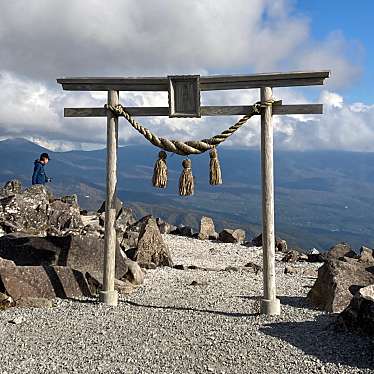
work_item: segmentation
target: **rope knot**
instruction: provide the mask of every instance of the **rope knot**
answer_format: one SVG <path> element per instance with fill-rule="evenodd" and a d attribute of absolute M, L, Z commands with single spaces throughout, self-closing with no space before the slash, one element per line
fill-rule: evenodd
<path fill-rule="evenodd" d="M 183 159 L 182 165 L 184 169 L 191 169 L 192 167 L 192 161 L 189 159 L 185 159 L 184 161 Z"/>

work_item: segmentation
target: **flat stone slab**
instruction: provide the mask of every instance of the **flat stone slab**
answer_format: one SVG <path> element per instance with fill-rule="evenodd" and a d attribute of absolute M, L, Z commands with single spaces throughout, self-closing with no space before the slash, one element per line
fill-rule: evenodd
<path fill-rule="evenodd" d="M 83 236 L 77 235 L 40 237 L 26 236 L 20 237 L 9 235 L 0 238 L 0 257 L 13 261 L 20 266 L 38 266 L 42 265 L 51 266 L 67 266 L 85 272 L 102 272 L 104 261 L 104 240 L 97 237 L 89 235 Z M 118 246 L 116 253 L 116 278 L 120 279 L 127 271 L 127 267 L 121 254 Z"/>
<path fill-rule="evenodd" d="M 0 290 L 13 298 L 17 304 L 17 300 L 33 298 L 53 299 L 57 297 L 62 298 L 71 298 L 84 296 L 88 297 L 92 296 L 89 286 L 83 273 L 79 271 L 66 267 L 58 266 L 19 266 L 10 268 L 0 268 L 0 281 L 4 290 Z"/>

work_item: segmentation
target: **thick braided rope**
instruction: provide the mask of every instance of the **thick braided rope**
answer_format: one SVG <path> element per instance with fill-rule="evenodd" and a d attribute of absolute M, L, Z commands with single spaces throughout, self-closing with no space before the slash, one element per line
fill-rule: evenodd
<path fill-rule="evenodd" d="M 121 104 L 115 106 L 105 105 L 105 108 L 109 110 L 117 116 L 121 115 L 129 122 L 134 129 L 135 129 L 154 145 L 166 151 L 186 156 L 192 154 L 200 154 L 212 149 L 213 148 L 223 142 L 241 127 L 254 115 L 260 113 L 260 109 L 267 106 L 271 106 L 273 104 L 274 100 L 263 102 L 258 102 L 252 105 L 250 111 L 237 122 L 229 128 L 225 130 L 220 134 L 214 136 L 208 139 L 204 139 L 199 141 L 187 141 L 183 142 L 159 137 L 151 132 L 151 131 L 140 124 L 131 116 Z"/>

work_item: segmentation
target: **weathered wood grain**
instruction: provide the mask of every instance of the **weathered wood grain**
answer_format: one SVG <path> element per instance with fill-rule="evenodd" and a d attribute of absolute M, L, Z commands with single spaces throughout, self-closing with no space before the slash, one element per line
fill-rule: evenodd
<path fill-rule="evenodd" d="M 168 95 L 170 111 L 170 117 L 200 117 L 200 96 L 199 75 L 192 75 L 190 76 L 169 76 L 169 95 Z"/>
<path fill-rule="evenodd" d="M 261 304 L 261 312 L 270 315 L 276 315 L 280 314 L 279 300 L 277 300 L 276 295 L 275 268 L 275 239 L 274 216 L 274 176 L 273 153 L 273 135 L 272 112 L 272 107 L 270 106 L 264 109 L 261 115 L 261 159 L 262 181 L 262 230 L 263 252 L 263 267 L 264 295 Z M 261 88 L 261 101 L 266 101 L 272 99 L 272 89 L 268 87 Z"/>
<path fill-rule="evenodd" d="M 236 75 L 204 76 L 200 77 L 200 90 L 218 90 L 237 89 L 269 87 L 278 87 L 297 86 L 318 85 L 323 84 L 324 79 L 330 76 L 330 71 L 310 71 L 308 72 L 272 73 L 268 74 Z M 169 82 L 168 77 L 90 77 L 68 77 L 57 79 L 57 83 L 62 84 L 64 90 L 93 91 L 111 90 L 126 91 L 168 91 L 169 87 Z"/>
<path fill-rule="evenodd" d="M 273 114 L 278 115 L 305 114 L 323 114 L 323 104 L 299 104 L 297 105 L 277 105 L 273 106 Z M 250 106 L 202 106 L 200 110 L 202 116 L 215 116 L 238 115 L 244 115 L 248 113 L 250 109 Z M 64 108 L 64 117 L 106 117 L 106 108 Z M 154 116 L 169 116 L 169 107 L 127 107 L 126 109 L 133 117 Z"/>
<path fill-rule="evenodd" d="M 107 111 L 107 162 L 106 169 L 107 173 L 106 178 L 106 200 L 105 223 L 105 230 L 104 243 L 105 247 L 103 277 L 103 289 L 100 293 L 100 301 L 110 305 L 116 306 L 118 302 L 118 293 L 114 290 L 115 272 L 115 255 L 117 242 L 115 224 L 116 217 L 117 167 L 117 142 L 118 118 L 109 111 Z M 108 91 L 108 104 L 114 106 L 119 103 L 119 95 L 117 91 Z"/>

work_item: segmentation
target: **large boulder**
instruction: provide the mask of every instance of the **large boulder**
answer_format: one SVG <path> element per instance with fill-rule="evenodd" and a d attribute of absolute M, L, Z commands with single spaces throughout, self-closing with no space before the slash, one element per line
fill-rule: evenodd
<path fill-rule="evenodd" d="M 237 243 L 242 244 L 246 241 L 245 240 L 246 235 L 244 230 L 240 229 L 234 229 L 236 230 L 230 229 L 223 229 L 219 234 L 219 240 L 226 243 Z"/>
<path fill-rule="evenodd" d="M 168 248 L 163 240 L 155 219 L 151 216 L 148 216 L 144 221 L 139 234 L 138 244 L 136 252 L 135 259 L 142 267 L 165 266 L 173 266 L 170 253 Z"/>
<path fill-rule="evenodd" d="M 48 219 L 49 194 L 45 187 L 41 185 L 36 185 L 27 189 L 21 193 L 16 193 L 0 199 L 0 225 L 6 233 L 15 232 L 25 232 L 34 235 L 45 235 L 49 226 Z"/>
<path fill-rule="evenodd" d="M 338 327 L 343 327 L 349 330 L 363 334 L 374 336 L 374 284 L 365 287 L 360 289 L 352 299 L 349 305 L 339 316 L 337 320 Z"/>
<path fill-rule="evenodd" d="M 326 261 L 324 265 L 319 268 L 318 273 L 318 278 L 308 294 L 308 299 L 316 308 L 335 313 L 343 311 L 349 304 L 353 296 L 360 287 L 364 287 L 374 282 L 374 275 L 368 267 L 358 261 L 351 258 L 346 259 L 342 258 L 345 260 L 331 259 Z"/>
<path fill-rule="evenodd" d="M 357 254 L 354 252 L 349 244 L 345 242 L 343 242 L 335 245 L 328 250 L 324 255 L 326 259 L 338 259 L 343 257 L 356 258 Z"/>
<path fill-rule="evenodd" d="M 213 239 L 211 240 L 218 239 L 218 234 L 215 230 L 215 227 L 213 219 L 209 217 L 203 216 L 200 222 L 200 226 L 198 235 L 198 239 L 202 240 Z"/>
<path fill-rule="evenodd" d="M 22 187 L 21 182 L 18 180 L 11 180 L 7 182 L 6 182 L 4 186 L 0 188 L 0 198 L 6 197 L 12 195 L 21 193 Z"/>
<path fill-rule="evenodd" d="M 92 293 L 84 275 L 82 272 L 67 267 L 55 266 L 18 266 L 13 268 L 0 268 L 0 292 L 5 293 L 11 297 L 15 301 L 16 305 L 19 300 L 33 298 L 37 298 L 52 299 L 57 297 L 62 298 L 66 298 L 86 296 L 92 296 Z"/>
<path fill-rule="evenodd" d="M 0 238 L 0 257 L 13 261 L 20 266 L 56 265 L 63 266 L 67 266 L 81 271 L 98 272 L 102 272 L 104 261 L 104 240 L 92 235 L 81 236 L 77 235 L 69 235 L 61 237 L 55 236 L 40 237 L 18 236 L 8 235 Z M 116 253 L 116 277 L 120 278 L 128 271 L 123 257 L 118 246 Z"/>
<path fill-rule="evenodd" d="M 374 254 L 373 250 L 367 247 L 363 246 L 360 249 L 360 255 L 359 259 L 361 262 L 370 263 L 374 263 Z"/>
<path fill-rule="evenodd" d="M 127 273 L 125 275 L 122 280 L 126 279 L 128 281 L 136 286 L 143 284 L 144 280 L 144 273 L 140 266 L 139 267 L 138 263 L 129 259 L 126 259 L 125 261 L 128 269 Z"/>
<path fill-rule="evenodd" d="M 65 231 L 79 228 L 83 226 L 82 220 L 80 214 L 80 210 L 79 206 L 75 203 L 64 202 L 61 200 L 55 200 L 49 205 L 48 214 L 48 223 L 50 227 L 49 229 L 50 233 L 55 233 L 59 234 Z"/>

